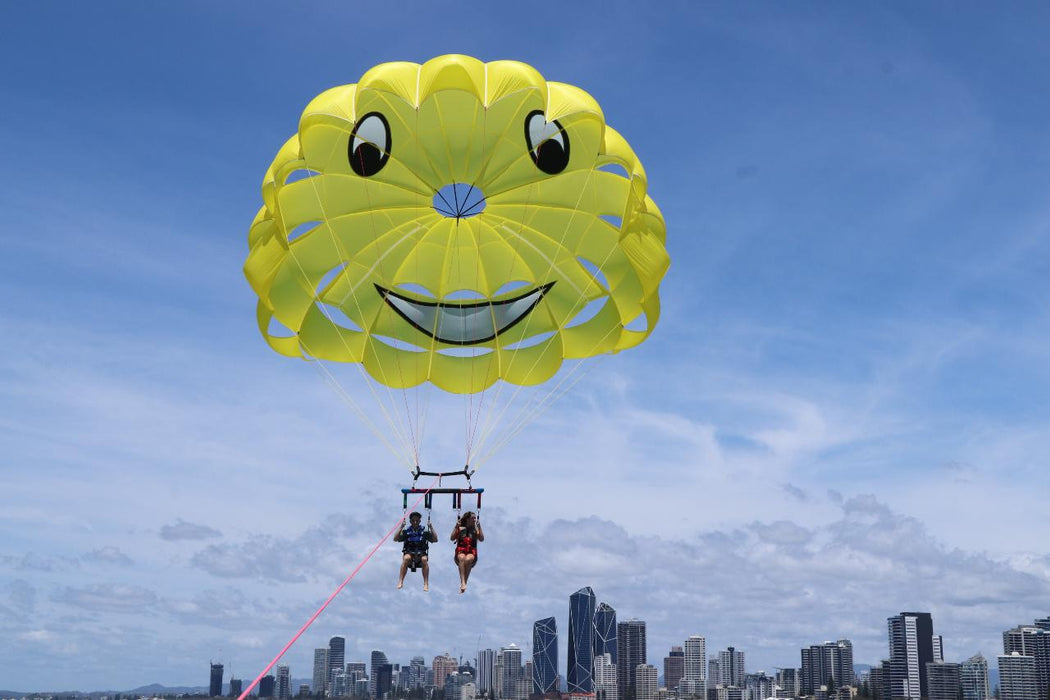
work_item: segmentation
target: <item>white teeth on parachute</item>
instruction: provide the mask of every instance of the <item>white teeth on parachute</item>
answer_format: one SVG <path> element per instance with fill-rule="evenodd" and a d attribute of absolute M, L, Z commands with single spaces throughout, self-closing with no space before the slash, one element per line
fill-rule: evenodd
<path fill-rule="evenodd" d="M 376 284 L 376 289 L 390 307 L 415 328 L 440 342 L 453 345 L 471 345 L 489 341 L 525 318 L 553 285 L 552 282 L 517 297 L 497 302 L 489 301 L 460 303 L 454 302 L 423 302 L 410 299 Z"/>

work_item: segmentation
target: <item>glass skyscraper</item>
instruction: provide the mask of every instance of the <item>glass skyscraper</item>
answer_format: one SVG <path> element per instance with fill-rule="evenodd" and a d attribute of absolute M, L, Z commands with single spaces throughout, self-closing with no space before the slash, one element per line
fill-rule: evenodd
<path fill-rule="evenodd" d="M 927 612 L 903 612 L 887 619 L 888 627 L 890 658 L 884 665 L 884 679 L 888 686 L 889 696 L 896 698 L 919 698 L 928 696 L 926 665 L 935 661 L 932 620 L 932 616 Z"/>
<path fill-rule="evenodd" d="M 617 675 L 619 700 L 636 700 L 636 669 L 638 665 L 647 663 L 646 648 L 646 622 L 635 619 L 631 619 L 617 624 L 617 644 L 618 650 Z"/>
<path fill-rule="evenodd" d="M 212 697 L 222 696 L 222 690 L 224 670 L 224 664 L 210 663 L 210 672 L 209 695 Z"/>
<path fill-rule="evenodd" d="M 569 693 L 593 693 L 593 680 L 594 622 L 596 599 L 594 592 L 590 587 L 585 587 L 570 596 L 568 632 L 567 683 Z"/>
<path fill-rule="evenodd" d="M 477 667 L 478 672 L 477 679 L 477 688 L 478 692 L 491 693 L 494 687 L 494 675 L 496 656 L 496 651 L 492 649 L 483 649 L 478 652 Z"/>
<path fill-rule="evenodd" d="M 533 631 L 533 653 L 532 676 L 533 692 L 537 694 L 543 694 L 559 690 L 557 686 L 558 680 L 558 650 L 556 621 L 554 616 L 535 621 Z"/>
<path fill-rule="evenodd" d="M 608 604 L 603 602 L 597 606 L 594 616 L 594 645 L 593 658 L 596 659 L 603 654 L 609 654 L 614 667 L 617 661 L 617 640 L 616 633 L 617 625 L 616 610 Z"/>
<path fill-rule="evenodd" d="M 960 670 L 960 677 L 962 693 L 964 700 L 988 700 L 991 696 L 989 689 L 987 660 L 980 653 L 962 662 Z"/>
<path fill-rule="evenodd" d="M 276 685 L 275 692 L 278 700 L 288 700 L 292 697 L 291 690 L 291 678 L 289 665 L 281 665 L 277 667 Z"/>
<path fill-rule="evenodd" d="M 327 672 L 325 681 L 326 685 L 331 682 L 331 679 L 334 672 L 343 672 L 344 668 L 345 654 L 345 638 L 341 636 L 334 636 L 329 639 L 328 654 L 328 661 Z"/>

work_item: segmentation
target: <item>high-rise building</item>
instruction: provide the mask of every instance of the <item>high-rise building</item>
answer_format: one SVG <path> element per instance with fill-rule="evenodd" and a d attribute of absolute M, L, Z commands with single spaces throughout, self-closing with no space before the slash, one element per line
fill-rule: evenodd
<path fill-rule="evenodd" d="M 381 699 L 391 690 L 393 683 L 393 665 L 388 662 L 378 664 L 374 667 L 375 679 L 375 693 L 374 697 Z"/>
<path fill-rule="evenodd" d="M 960 664 L 943 662 L 932 662 L 927 664 L 928 700 L 957 700 L 960 693 Z"/>
<path fill-rule="evenodd" d="M 746 674 L 744 684 L 745 691 L 745 696 L 757 700 L 763 700 L 767 698 L 773 697 L 774 679 L 763 672 Z"/>
<path fill-rule="evenodd" d="M 567 679 L 569 693 L 593 693 L 593 681 L 592 677 L 595 627 L 594 622 L 596 599 L 594 592 L 590 587 L 584 587 L 570 596 L 568 628 Z"/>
<path fill-rule="evenodd" d="M 1005 656 L 1014 652 L 1033 657 L 1035 668 L 1037 688 L 1041 698 L 1045 698 L 1050 687 L 1050 630 L 1035 625 L 1030 626 L 1019 626 L 1003 632 L 1003 651 Z"/>
<path fill-rule="evenodd" d="M 242 679 L 232 678 L 232 676 L 229 682 L 230 687 L 229 694 L 234 697 L 239 697 L 243 691 L 243 683 Z"/>
<path fill-rule="evenodd" d="M 719 684 L 727 687 L 744 688 L 745 664 L 744 652 L 731 646 L 718 654 L 719 673 Z"/>
<path fill-rule="evenodd" d="M 960 681 L 962 693 L 964 700 L 988 700 L 991 696 L 989 691 L 988 664 L 986 659 L 980 654 L 976 654 L 962 663 L 960 669 Z"/>
<path fill-rule="evenodd" d="M 647 663 L 646 648 L 646 622 L 634 618 L 617 624 L 617 668 L 619 700 L 636 700 L 636 666 Z"/>
<path fill-rule="evenodd" d="M 868 684 L 871 697 L 877 700 L 883 700 L 887 697 L 885 693 L 885 678 L 884 667 L 881 663 L 872 667 L 868 675 Z"/>
<path fill-rule="evenodd" d="M 504 675 L 503 656 L 502 649 L 496 651 L 492 677 L 493 683 L 492 696 L 498 699 L 503 697 L 504 687 Z"/>
<path fill-rule="evenodd" d="M 515 643 L 501 648 L 502 670 L 502 698 L 512 700 L 519 694 L 518 682 L 524 677 L 522 665 L 522 651 Z"/>
<path fill-rule="evenodd" d="M 684 660 L 683 679 L 687 684 L 683 689 L 687 697 L 698 694 L 702 695 L 705 688 L 706 674 L 706 641 L 704 637 L 697 635 L 693 635 L 686 639 L 683 644 Z"/>
<path fill-rule="evenodd" d="M 425 687 L 426 671 L 425 659 L 420 656 L 416 656 L 411 659 L 408 671 L 408 678 L 407 689 L 411 690 Z"/>
<path fill-rule="evenodd" d="M 597 605 L 594 616 L 594 659 L 603 654 L 609 654 L 613 665 L 617 664 L 617 621 L 616 610 L 604 602 Z"/>
<path fill-rule="evenodd" d="M 1001 700 L 1036 700 L 1040 697 L 1037 684 L 1036 666 L 1034 657 L 1013 652 L 998 657 L 998 661 L 1000 681 L 1000 694 Z"/>
<path fill-rule="evenodd" d="M 211 662 L 210 667 L 209 697 L 216 697 L 224 695 L 222 691 L 224 669 L 223 664 Z"/>
<path fill-rule="evenodd" d="M 744 694 L 745 692 L 743 687 L 729 686 L 718 685 L 714 697 L 718 700 L 744 700 Z"/>
<path fill-rule="evenodd" d="M 277 669 L 275 693 L 278 700 L 288 700 L 292 697 L 291 686 L 291 678 L 289 666 L 285 665 L 278 665 Z"/>
<path fill-rule="evenodd" d="M 382 650 L 372 650 L 370 655 L 369 672 L 369 696 L 372 698 L 378 698 L 377 689 L 377 673 L 380 666 L 389 663 L 387 656 Z"/>
<path fill-rule="evenodd" d="M 801 675 L 802 693 L 808 695 L 815 694 L 816 690 L 826 685 L 829 691 L 854 684 L 852 643 L 848 639 L 843 639 L 836 642 L 825 642 L 820 645 L 814 645 L 801 649 Z"/>
<path fill-rule="evenodd" d="M 312 684 L 312 691 L 315 695 L 319 695 L 323 696 L 327 691 L 327 687 L 329 672 L 328 654 L 329 648 L 315 648 L 314 653 L 314 658 Z"/>
<path fill-rule="evenodd" d="M 342 636 L 332 636 L 329 641 L 328 650 L 328 669 L 326 675 L 326 689 L 331 680 L 333 672 L 337 671 L 341 672 L 344 670 L 345 654 L 345 638 Z"/>
<path fill-rule="evenodd" d="M 925 665 L 934 661 L 934 650 L 932 618 L 929 612 L 903 612 L 887 619 L 889 641 L 890 659 L 883 665 L 888 694 L 894 698 L 919 698 L 927 696 L 928 690 Z"/>
<path fill-rule="evenodd" d="M 272 675 L 266 675 L 261 678 L 258 686 L 258 698 L 273 698 L 275 693 L 275 677 Z"/>
<path fill-rule="evenodd" d="M 434 687 L 443 690 L 447 676 L 454 672 L 458 672 L 458 662 L 447 652 L 442 656 L 438 656 L 433 659 L 432 665 L 434 680 Z"/>
<path fill-rule="evenodd" d="M 793 698 L 801 694 L 800 669 L 792 668 L 781 668 L 777 670 L 776 679 L 776 684 L 781 690 L 781 694 L 776 697 L 782 697 Z M 880 695 L 873 696 L 878 700 L 882 700 Z"/>
<path fill-rule="evenodd" d="M 533 631 L 533 648 L 532 671 L 531 677 L 533 684 L 532 693 L 543 694 L 559 690 L 557 686 L 558 676 L 558 650 L 556 620 L 553 616 L 535 621 Z"/>
<path fill-rule="evenodd" d="M 594 684 L 595 700 L 618 700 L 617 675 L 617 668 L 612 659 L 612 654 L 604 653 L 595 657 L 594 670 Z"/>
<path fill-rule="evenodd" d="M 656 700 L 656 696 L 658 688 L 658 670 L 655 666 L 645 663 L 636 666 L 635 672 L 636 682 L 636 700 Z"/>
<path fill-rule="evenodd" d="M 493 678 L 496 655 L 496 651 L 492 649 L 484 649 L 479 651 L 477 662 L 477 669 L 478 673 L 477 680 L 477 691 L 480 693 L 491 693 L 493 690 Z"/>
<path fill-rule="evenodd" d="M 708 660 L 707 667 L 707 690 L 709 691 L 713 690 L 721 683 L 718 656 L 713 656 Z"/>
<path fill-rule="evenodd" d="M 677 688 L 680 682 L 684 677 L 684 673 L 685 655 L 682 647 L 672 646 L 668 656 L 664 658 L 664 685 L 669 691 Z"/>
<path fill-rule="evenodd" d="M 337 670 L 333 670 L 327 682 L 326 696 L 331 697 L 344 697 L 353 694 L 353 682 L 350 677 L 345 671 Z M 365 680 L 365 688 L 364 692 L 367 693 L 367 680 Z"/>

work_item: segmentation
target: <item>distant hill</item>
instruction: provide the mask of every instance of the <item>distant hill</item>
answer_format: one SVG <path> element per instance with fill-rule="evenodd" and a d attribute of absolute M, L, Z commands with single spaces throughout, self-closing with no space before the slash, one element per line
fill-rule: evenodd
<path fill-rule="evenodd" d="M 68 690 L 62 691 L 46 690 L 39 690 L 30 692 L 20 691 L 0 690 L 0 699 L 9 699 L 21 700 L 28 697 L 45 696 L 59 697 L 76 695 L 82 698 L 87 697 L 97 698 L 103 696 L 108 696 L 112 697 L 118 694 L 125 696 L 154 696 L 187 695 L 207 696 L 209 686 L 166 686 L 158 683 L 154 683 L 127 690 L 106 690 L 84 691 Z M 300 685 L 309 685 L 313 682 L 311 678 L 291 678 L 292 695 L 297 694 Z M 223 684 L 224 695 L 229 695 L 229 685 L 228 681 Z M 251 679 L 242 679 L 245 688 L 254 679 L 254 675 Z"/>

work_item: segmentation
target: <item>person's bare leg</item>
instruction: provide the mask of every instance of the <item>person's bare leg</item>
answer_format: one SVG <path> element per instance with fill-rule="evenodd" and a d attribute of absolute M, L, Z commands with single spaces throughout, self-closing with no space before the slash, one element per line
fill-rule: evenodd
<path fill-rule="evenodd" d="M 456 555 L 457 564 L 459 569 L 461 582 L 460 589 L 461 594 L 465 592 L 466 588 L 467 555 L 461 554 Z"/>
<path fill-rule="evenodd" d="M 476 562 L 476 557 L 471 554 L 464 555 L 460 566 L 461 572 L 461 593 L 465 591 L 470 573 Z"/>
<path fill-rule="evenodd" d="M 421 559 L 422 568 L 423 586 L 424 591 L 429 591 L 429 565 L 427 556 L 422 556 Z"/>
<path fill-rule="evenodd" d="M 403 587 L 403 582 L 407 571 L 411 556 L 409 554 L 405 554 L 400 567 L 398 583 L 397 584 L 397 588 L 400 589 Z"/>

